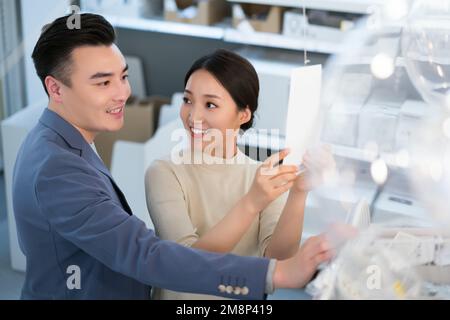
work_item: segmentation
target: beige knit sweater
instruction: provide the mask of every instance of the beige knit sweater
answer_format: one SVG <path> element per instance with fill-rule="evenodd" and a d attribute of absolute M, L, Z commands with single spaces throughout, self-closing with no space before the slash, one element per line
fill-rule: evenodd
<path fill-rule="evenodd" d="M 145 182 L 146 188 L 147 206 L 157 234 L 161 239 L 170 240 L 186 246 L 190 246 L 209 229 L 216 225 L 250 189 L 257 169 L 262 164 L 251 159 L 239 150 L 235 157 L 227 160 L 224 164 L 216 163 L 224 160 L 208 156 L 202 153 L 196 153 L 196 164 L 174 164 L 169 157 L 153 162 L 147 171 Z M 233 254 L 251 256 L 262 256 L 267 246 L 286 201 L 287 192 L 270 204 L 256 219 L 247 232 L 232 251 Z M 154 299 L 220 299 L 219 297 L 203 295 L 182 293 L 154 288 Z M 193 160 L 194 153 L 189 151 L 182 151 L 183 156 Z"/>

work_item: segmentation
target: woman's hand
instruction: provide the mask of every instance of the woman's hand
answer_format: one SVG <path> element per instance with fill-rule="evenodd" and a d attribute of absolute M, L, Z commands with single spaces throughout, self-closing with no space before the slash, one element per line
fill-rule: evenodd
<path fill-rule="evenodd" d="M 323 182 L 323 176 L 325 172 L 334 171 L 336 167 L 336 164 L 330 148 L 329 146 L 322 146 L 317 149 L 313 150 L 307 150 L 303 158 L 302 164 L 303 168 L 294 183 L 293 187 L 293 191 L 306 193 Z"/>
<path fill-rule="evenodd" d="M 249 191 L 246 195 L 246 199 L 255 211 L 260 212 L 266 208 L 269 204 L 293 186 L 293 181 L 297 178 L 296 174 L 298 170 L 297 166 L 293 165 L 278 165 L 278 163 L 288 155 L 289 151 L 290 150 L 286 149 L 278 153 L 271 156 L 258 168 L 252 185 Z"/>

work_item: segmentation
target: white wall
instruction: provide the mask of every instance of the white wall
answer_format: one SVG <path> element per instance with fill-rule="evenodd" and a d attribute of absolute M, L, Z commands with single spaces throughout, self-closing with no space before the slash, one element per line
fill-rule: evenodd
<path fill-rule="evenodd" d="M 27 97 L 27 105 L 34 104 L 42 100 L 47 101 L 47 97 L 39 79 L 36 74 L 31 56 L 33 50 L 36 42 L 39 37 L 42 26 L 65 14 L 69 8 L 70 0 L 42 0 L 38 1 L 34 0 L 21 0 L 21 17 L 24 40 L 25 68 L 25 81 Z M 25 259 L 22 253 L 20 252 L 12 207 L 10 188 L 11 183 L 7 183 L 7 204 L 11 262 L 13 269 L 24 271 L 25 267 Z M 15 161 L 15 156 L 9 160 L 9 166 L 11 170 L 6 170 L 8 159 L 5 163 L 5 168 L 6 180 L 10 181 L 12 179 L 12 167 Z M 14 142 L 12 138 L 7 138 L 6 144 L 10 143 L 15 155 L 19 144 Z M 13 120 L 11 119 L 4 121 L 4 125 Z M 5 156 L 10 156 L 13 154 L 5 154 Z M 4 145 L 6 150 L 8 146 Z"/>
<path fill-rule="evenodd" d="M 35 45 L 39 37 L 42 27 L 56 18 L 69 12 L 70 0 L 21 0 L 21 6 L 22 28 L 24 37 L 25 70 L 26 86 L 27 104 L 32 104 L 45 98 L 47 98 L 45 92 L 38 77 L 37 77 L 31 57 Z"/>

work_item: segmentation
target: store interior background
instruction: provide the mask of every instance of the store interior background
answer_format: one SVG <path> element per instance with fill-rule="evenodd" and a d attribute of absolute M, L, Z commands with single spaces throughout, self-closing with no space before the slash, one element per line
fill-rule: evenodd
<path fill-rule="evenodd" d="M 304 4 L 308 10 L 315 10 L 320 13 L 342 16 L 341 31 L 333 40 L 334 30 L 326 29 L 318 33 L 319 37 L 302 41 L 301 34 L 303 30 L 296 27 L 299 38 L 285 36 L 282 23 L 277 27 L 280 34 L 261 36 L 257 34 L 253 37 L 239 33 L 232 26 L 231 17 L 214 26 L 182 25 L 172 21 L 165 21 L 163 12 L 160 17 L 119 17 L 119 13 L 110 7 L 104 14 L 116 28 L 118 45 L 125 56 L 138 58 L 142 77 L 136 79 L 136 94 L 145 97 L 152 97 L 151 101 L 159 107 L 165 104 L 169 105 L 153 116 L 160 119 L 155 121 L 153 130 L 147 135 L 152 135 L 156 126 L 167 122 L 177 114 L 171 107 L 180 102 L 180 96 L 176 94 L 183 91 L 184 75 L 194 60 L 219 48 L 234 50 L 242 54 L 255 64 L 258 72 L 266 85 L 276 78 L 281 82 L 281 89 L 274 94 L 269 90 L 262 90 L 263 100 L 266 105 L 272 105 L 280 101 L 287 101 L 290 69 L 304 65 L 305 53 L 311 64 L 324 64 L 343 48 L 341 38 L 345 36 L 345 29 L 352 22 L 343 18 L 353 19 L 363 18 L 385 1 L 381 0 L 293 0 L 275 1 L 259 0 L 243 1 L 231 0 L 226 2 L 231 16 L 231 7 L 237 3 L 254 3 L 268 5 L 279 5 L 301 15 Z M 0 59 L 7 68 L 7 72 L 0 75 L 0 120 L 5 119 L 27 106 L 45 101 L 46 97 L 39 80 L 36 76 L 30 57 L 41 27 L 58 16 L 68 13 L 68 8 L 73 5 L 89 8 L 102 1 L 90 0 L 81 1 L 55 0 L 0 0 L 0 22 L 7 27 L 0 30 Z M 2 155 L 0 150 L 0 299 L 18 299 L 24 276 L 22 272 L 10 266 L 23 264 L 22 257 L 11 257 L 10 252 L 10 241 L 17 242 L 16 237 L 8 232 L 7 207 L 5 191 L 5 178 L 3 172 Z M 276 128 L 285 114 L 262 107 L 259 121 L 262 127 L 273 120 L 272 126 Z M 270 299 L 303 299 L 309 297 L 301 290 L 278 290 Z M 140 193 L 130 194 L 125 193 L 131 202 L 132 209 L 141 208 L 145 197 Z M 131 140 L 145 142 L 150 136 L 131 135 Z M 109 158 L 104 162 L 111 165 L 111 149 L 99 147 Z M 118 176 L 117 180 L 121 186 L 134 178 Z M 106 145 L 118 137 L 105 137 L 103 141 Z M 267 151 L 266 155 L 270 155 L 270 146 L 257 146 Z M 336 21 L 328 21 L 330 25 L 335 25 Z M 363 175 L 369 174 L 365 168 Z M 123 145 L 124 150 L 131 146 Z M 326 38 L 320 40 L 320 34 Z"/>

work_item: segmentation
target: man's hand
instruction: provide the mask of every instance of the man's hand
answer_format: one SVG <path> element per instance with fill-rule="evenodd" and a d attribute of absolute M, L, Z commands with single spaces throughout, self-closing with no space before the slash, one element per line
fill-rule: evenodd
<path fill-rule="evenodd" d="M 316 271 L 318 266 L 322 263 L 330 260 L 334 255 L 333 247 L 325 235 L 320 235 L 309 238 L 299 249 L 295 255 L 291 258 L 277 262 L 273 279 L 274 284 L 274 288 L 302 288 L 310 281 Z"/>

